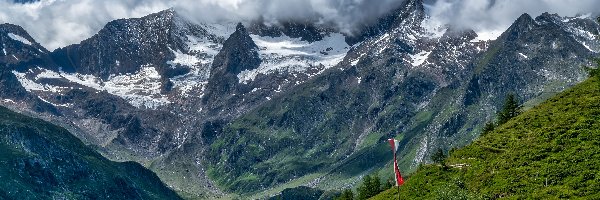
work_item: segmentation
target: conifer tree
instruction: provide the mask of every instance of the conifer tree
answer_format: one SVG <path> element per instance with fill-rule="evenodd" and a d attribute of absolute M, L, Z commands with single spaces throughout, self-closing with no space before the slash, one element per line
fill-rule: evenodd
<path fill-rule="evenodd" d="M 372 176 L 371 180 L 371 184 L 369 186 L 369 192 L 373 197 L 381 192 L 382 192 L 381 187 L 381 182 L 379 176 L 377 172 L 370 176 Z"/>
<path fill-rule="evenodd" d="M 354 198 L 354 194 L 351 189 L 345 189 L 341 194 L 339 197 L 335 198 L 335 200 L 353 200 Z"/>
<path fill-rule="evenodd" d="M 482 131 L 481 136 L 486 135 L 491 132 L 495 130 L 495 124 L 492 122 L 487 122 L 484 126 Z"/>
<path fill-rule="evenodd" d="M 360 200 L 364 200 L 374 196 L 380 193 L 381 191 L 381 183 L 379 179 L 379 177 L 377 173 L 376 173 L 372 175 L 367 175 L 363 177 L 363 181 L 362 185 L 358 188 L 358 192 L 357 199 Z"/>
<path fill-rule="evenodd" d="M 369 175 L 365 175 L 363 178 L 363 182 L 361 186 L 357 189 L 358 194 L 357 197 L 358 200 L 364 200 L 369 198 L 369 186 L 371 183 L 371 176 Z"/>
<path fill-rule="evenodd" d="M 511 93 L 507 95 L 503 108 L 498 115 L 498 125 L 501 125 L 507 122 L 511 119 L 517 116 L 521 113 L 521 108 L 515 95 Z"/>
<path fill-rule="evenodd" d="M 600 58 L 595 58 L 594 61 L 596 65 L 596 67 L 585 67 L 588 72 L 590 77 L 600 77 Z"/>
<path fill-rule="evenodd" d="M 439 149 L 433 154 L 431 158 L 434 163 L 441 165 L 445 167 L 445 165 L 444 160 L 445 160 L 447 156 L 441 148 L 437 148 Z"/>
<path fill-rule="evenodd" d="M 389 177 L 391 178 L 388 178 L 387 182 L 386 180 L 383 186 L 382 190 L 386 190 L 392 188 L 394 186 L 395 182 L 394 177 Z"/>

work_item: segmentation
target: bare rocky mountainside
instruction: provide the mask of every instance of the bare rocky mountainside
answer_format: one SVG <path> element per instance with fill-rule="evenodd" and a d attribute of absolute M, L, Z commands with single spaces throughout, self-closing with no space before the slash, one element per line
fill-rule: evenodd
<path fill-rule="evenodd" d="M 532 106 L 584 80 L 588 75 L 582 66 L 600 53 L 599 24 L 588 16 L 566 17 L 545 13 L 536 18 L 524 13 L 499 37 L 489 40 L 484 34 L 438 23 L 426 14 L 422 0 L 407 0 L 399 7 L 358 33 L 350 35 L 322 25 L 305 22 L 283 22 L 277 25 L 267 25 L 259 21 L 220 23 L 192 23 L 171 9 L 140 18 L 114 20 L 89 39 L 49 52 L 20 27 L 9 24 L 0 24 L 0 104 L 14 110 L 47 120 L 63 127 L 112 161 L 135 161 L 155 172 L 160 179 L 184 198 L 210 198 L 241 195 L 261 198 L 274 195 L 289 187 L 306 186 L 326 190 L 346 188 L 357 182 L 361 176 L 390 165 L 389 148 L 384 141 L 393 137 L 401 140 L 399 154 L 401 171 L 411 173 L 436 150 L 464 146 L 476 138 L 485 123 L 492 120 L 506 95 L 513 93 L 527 106 Z"/>

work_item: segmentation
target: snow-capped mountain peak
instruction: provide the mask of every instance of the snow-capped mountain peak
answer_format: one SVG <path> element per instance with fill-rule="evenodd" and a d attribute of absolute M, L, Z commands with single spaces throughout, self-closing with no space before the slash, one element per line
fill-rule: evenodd
<path fill-rule="evenodd" d="M 4 62 L 12 64 L 35 59 L 42 59 L 43 55 L 47 54 L 48 52 L 45 48 L 38 44 L 24 29 L 19 26 L 10 24 L 0 24 L 0 49 L 2 49 L 0 52 L 0 62 Z"/>

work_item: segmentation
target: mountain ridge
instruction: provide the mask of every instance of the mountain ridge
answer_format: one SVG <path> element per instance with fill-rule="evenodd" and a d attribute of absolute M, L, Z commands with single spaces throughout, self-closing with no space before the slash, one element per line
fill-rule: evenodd
<path fill-rule="evenodd" d="M 36 63 L 16 63 L 2 70 L 2 83 L 13 90 L 2 89 L 2 103 L 51 118 L 78 129 L 77 136 L 94 145 L 106 156 L 114 160 L 139 162 L 150 168 L 172 187 L 191 196 L 222 196 L 222 191 L 246 194 L 271 189 L 277 184 L 290 183 L 330 189 L 349 186 L 340 182 L 354 183 L 364 173 L 386 165 L 386 150 L 376 145 L 385 138 L 395 137 L 401 140 L 402 170 L 410 172 L 427 158 L 432 149 L 460 146 L 475 138 L 477 130 L 489 119 L 505 93 L 513 91 L 533 104 L 582 80 L 586 72 L 575 67 L 585 63 L 600 47 L 586 35 L 598 30 L 598 24 L 588 19 L 564 18 L 544 14 L 534 19 L 527 15 L 522 16 L 523 29 L 512 29 L 516 34 L 505 33 L 495 41 L 476 41 L 477 35 L 473 30 L 456 30 L 449 26 L 435 24 L 425 12 L 421 0 L 409 1 L 386 17 L 382 17 L 373 28 L 366 28 L 361 39 L 309 24 L 263 26 L 249 23 L 243 39 L 235 40 L 236 24 L 195 24 L 179 17 L 173 9 L 136 19 L 124 19 L 111 22 L 100 33 L 80 44 L 51 52 L 52 61 Z M 220 57 L 234 51 L 249 55 L 243 63 L 249 63 L 226 73 L 227 79 L 218 74 L 228 71 L 219 68 L 236 63 Z M 216 82 L 227 82 L 228 88 L 237 88 L 223 94 L 214 89 Z M 126 31 L 147 23 L 157 27 L 156 31 Z M 86 66 L 71 66 L 71 59 L 94 63 Z M 142 43 L 143 37 L 158 47 L 146 48 Z M 556 35 L 557 41 L 541 37 L 549 33 Z M 79 55 L 71 54 L 79 48 L 90 49 Z M 514 77 L 523 79 L 514 83 L 507 82 Z M 99 51 L 104 56 L 99 60 L 94 60 Z M 160 41 L 150 40 L 160 34 Z"/>

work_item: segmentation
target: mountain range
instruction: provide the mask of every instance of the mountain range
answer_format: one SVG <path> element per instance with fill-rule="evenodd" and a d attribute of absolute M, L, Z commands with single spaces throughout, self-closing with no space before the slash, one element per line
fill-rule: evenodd
<path fill-rule="evenodd" d="M 352 187 L 363 175 L 390 165 L 389 150 L 385 142 L 389 138 L 400 139 L 399 162 L 401 171 L 410 174 L 422 163 L 427 163 L 432 152 L 466 145 L 477 138 L 484 124 L 492 120 L 506 95 L 515 94 L 528 108 L 586 79 L 587 73 L 582 66 L 600 53 L 599 24 L 588 16 L 566 17 L 545 13 L 534 18 L 524 13 L 503 33 L 493 40 L 484 39 L 485 34 L 438 23 L 426 13 L 422 0 L 406 0 L 401 6 L 352 35 L 323 25 L 299 21 L 282 22 L 272 25 L 259 21 L 211 23 L 194 23 L 170 9 L 138 18 L 111 21 L 95 35 L 79 43 L 48 51 L 18 25 L 0 24 L 0 105 L 62 126 L 102 155 L 113 161 L 134 161 L 152 170 L 166 184 L 184 198 L 213 198 L 239 195 L 260 198 L 274 195 L 289 187 L 306 186 L 328 190 Z"/>

